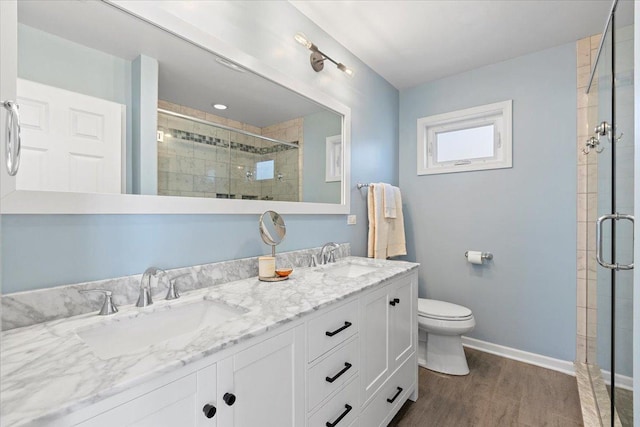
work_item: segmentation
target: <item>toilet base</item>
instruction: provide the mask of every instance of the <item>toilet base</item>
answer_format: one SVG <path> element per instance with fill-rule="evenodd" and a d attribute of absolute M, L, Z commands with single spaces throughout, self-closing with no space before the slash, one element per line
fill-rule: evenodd
<path fill-rule="evenodd" d="M 469 374 L 469 370 L 460 335 L 438 335 L 431 333 L 426 333 L 426 341 L 420 341 L 419 362 L 420 365 L 430 370 L 451 375 L 456 375 L 460 376 Z"/>

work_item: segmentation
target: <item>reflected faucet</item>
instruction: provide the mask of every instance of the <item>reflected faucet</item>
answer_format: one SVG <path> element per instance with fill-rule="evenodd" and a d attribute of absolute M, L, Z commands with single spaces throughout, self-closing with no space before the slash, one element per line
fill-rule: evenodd
<path fill-rule="evenodd" d="M 143 274 L 140 285 L 140 292 L 138 300 L 136 304 L 137 307 L 145 307 L 149 305 L 153 304 L 151 293 L 151 277 L 157 277 L 158 273 L 166 273 L 164 270 L 156 267 L 148 267 Z"/>
<path fill-rule="evenodd" d="M 331 263 L 335 262 L 335 250 L 339 249 L 340 246 L 334 242 L 329 242 L 322 246 L 319 256 L 319 264 L 323 265 L 324 264 Z M 325 250 L 329 251 L 325 254 Z"/>

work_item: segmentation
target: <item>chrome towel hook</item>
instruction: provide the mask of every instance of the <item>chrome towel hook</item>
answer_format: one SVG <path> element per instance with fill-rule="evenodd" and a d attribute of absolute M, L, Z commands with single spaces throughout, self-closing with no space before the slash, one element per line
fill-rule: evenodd
<path fill-rule="evenodd" d="M 15 176 L 19 169 L 21 149 L 21 134 L 18 106 L 14 101 L 4 101 L 2 104 L 8 112 L 8 116 L 6 130 L 5 134 L 6 144 L 5 152 L 6 156 L 6 163 L 7 171 L 10 176 Z"/>

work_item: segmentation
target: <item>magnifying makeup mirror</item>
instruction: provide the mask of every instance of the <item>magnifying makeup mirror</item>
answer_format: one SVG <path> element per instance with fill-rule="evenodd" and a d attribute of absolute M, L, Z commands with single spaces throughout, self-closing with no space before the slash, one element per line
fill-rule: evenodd
<path fill-rule="evenodd" d="M 281 215 L 274 211 L 270 210 L 265 212 L 260 216 L 259 225 L 260 236 L 264 242 L 272 247 L 272 256 L 275 257 L 275 247 L 282 242 L 286 234 L 286 228 L 285 223 Z"/>

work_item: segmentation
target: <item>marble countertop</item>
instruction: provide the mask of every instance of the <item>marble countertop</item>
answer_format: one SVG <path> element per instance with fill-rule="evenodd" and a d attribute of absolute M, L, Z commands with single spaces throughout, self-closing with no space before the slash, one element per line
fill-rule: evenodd
<path fill-rule="evenodd" d="M 348 257 L 328 266 L 295 269 L 289 280 L 278 282 L 262 282 L 255 277 L 222 284 L 187 293 L 175 301 L 158 301 L 147 308 L 121 307 L 117 314 L 109 316 L 98 316 L 92 313 L 11 330 L 2 333 L 1 349 L 0 384 L 1 425 L 8 426 L 42 424 L 55 419 L 211 355 L 223 349 L 266 332 L 416 268 L 419 264 L 354 257 Z M 189 334 L 189 340 L 181 339 L 178 346 L 172 339 L 125 355 L 104 360 L 95 355 L 91 349 L 75 332 L 97 325 L 148 314 L 152 312 L 191 303 L 203 299 L 219 301 L 233 307 L 243 308 L 246 312 L 218 326 L 199 329 L 197 334 Z M 347 279 L 326 273 L 326 268 L 346 263 L 383 267 L 370 273 Z"/>

